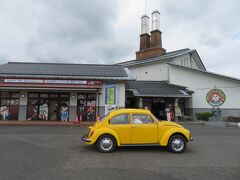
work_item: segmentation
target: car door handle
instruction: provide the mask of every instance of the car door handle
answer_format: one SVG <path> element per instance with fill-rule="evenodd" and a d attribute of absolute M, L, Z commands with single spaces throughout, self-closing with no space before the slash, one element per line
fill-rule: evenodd
<path fill-rule="evenodd" d="M 132 127 L 132 128 L 136 128 L 138 126 L 135 125 L 133 126 Z"/>

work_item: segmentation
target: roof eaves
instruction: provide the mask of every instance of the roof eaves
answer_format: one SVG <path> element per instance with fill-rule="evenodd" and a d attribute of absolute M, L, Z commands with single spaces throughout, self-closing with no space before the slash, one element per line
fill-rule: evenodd
<path fill-rule="evenodd" d="M 139 97 L 192 97 L 192 95 L 175 94 L 141 94 L 135 89 L 128 89 L 128 91 L 132 91 L 134 95 L 134 96 Z"/>
<path fill-rule="evenodd" d="M 109 77 L 105 76 L 101 77 L 93 76 L 62 76 L 46 75 L 20 75 L 4 74 L 0 74 L 0 77 L 4 77 L 19 78 L 44 78 L 44 79 L 48 78 L 65 79 L 84 79 L 105 80 L 135 80 L 135 78 L 129 77 L 130 76 L 124 77 Z"/>
<path fill-rule="evenodd" d="M 189 51 L 187 51 L 174 55 L 167 57 L 163 57 L 159 56 L 151 58 L 149 58 L 141 60 L 135 60 L 135 62 L 131 64 L 125 64 L 125 66 L 123 62 L 122 66 L 129 67 L 138 66 L 144 64 L 154 63 L 158 63 L 160 61 L 162 62 L 169 61 L 169 59 L 170 59 L 181 56 L 185 54 L 193 52 L 195 50 L 185 49 Z M 134 61 L 133 59 L 132 61 Z"/>
<path fill-rule="evenodd" d="M 202 61 L 196 49 L 192 50 L 192 52 L 196 54 L 197 58 L 198 57 L 201 64 L 205 71 L 207 71 L 207 70 Z"/>
<path fill-rule="evenodd" d="M 188 51 L 192 49 L 187 48 L 183 48 L 185 49 L 182 49 L 174 51 L 168 52 L 165 54 L 164 55 L 175 53 L 179 51 Z M 131 60 L 118 63 L 115 64 L 117 65 L 121 65 L 121 66 L 126 64 L 129 63 L 134 62 L 137 60 L 135 59 Z M 150 59 L 152 58 L 148 58 L 146 59 Z M 157 56 L 160 57 L 162 56 Z M 155 58 L 157 57 L 152 57 Z"/>
<path fill-rule="evenodd" d="M 6 63 L 0 65 L 14 64 L 18 64 L 27 65 L 25 64 L 34 65 L 56 65 L 69 66 L 73 65 L 71 66 L 110 66 L 108 67 L 117 66 L 122 67 L 121 65 L 115 64 L 85 64 L 69 63 L 50 63 L 34 62 L 10 62 Z"/>
<path fill-rule="evenodd" d="M 218 77 L 226 79 L 234 80 L 235 81 L 239 81 L 240 83 L 240 79 L 224 75 L 212 72 L 201 70 L 191 68 L 175 64 L 169 63 L 168 64 L 170 65 L 184 69 L 190 70 L 193 71 L 202 73 L 210 75 L 217 77 Z"/>

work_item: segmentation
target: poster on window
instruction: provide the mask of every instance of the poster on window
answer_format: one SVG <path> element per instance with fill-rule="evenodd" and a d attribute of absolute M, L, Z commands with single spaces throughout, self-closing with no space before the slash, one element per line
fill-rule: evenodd
<path fill-rule="evenodd" d="M 106 85 L 105 88 L 105 114 L 107 114 L 112 111 L 116 109 L 116 95 L 117 91 L 116 93 L 117 87 L 116 89 L 116 84 L 112 84 L 110 85 Z"/>

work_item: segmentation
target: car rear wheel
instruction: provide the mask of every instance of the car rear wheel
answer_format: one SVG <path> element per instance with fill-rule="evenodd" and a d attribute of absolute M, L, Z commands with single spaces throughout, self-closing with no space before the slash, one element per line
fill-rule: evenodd
<path fill-rule="evenodd" d="M 183 153 L 185 150 L 187 145 L 186 141 L 184 137 L 180 135 L 173 135 L 170 139 L 168 145 L 169 150 L 174 153 Z"/>
<path fill-rule="evenodd" d="M 97 143 L 97 147 L 98 151 L 105 153 L 112 152 L 116 147 L 116 141 L 114 137 L 110 135 L 103 135 L 98 139 Z"/>

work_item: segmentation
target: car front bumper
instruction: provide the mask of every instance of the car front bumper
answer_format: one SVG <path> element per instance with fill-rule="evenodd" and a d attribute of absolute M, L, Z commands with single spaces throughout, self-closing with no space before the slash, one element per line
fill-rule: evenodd
<path fill-rule="evenodd" d="M 191 136 L 189 140 L 189 141 L 193 141 L 194 140 Z"/>

